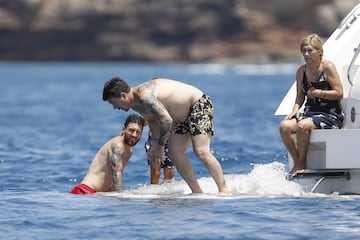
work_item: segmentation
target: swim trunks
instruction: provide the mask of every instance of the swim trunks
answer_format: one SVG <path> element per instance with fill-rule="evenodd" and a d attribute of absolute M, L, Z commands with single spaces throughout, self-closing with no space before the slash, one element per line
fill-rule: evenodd
<path fill-rule="evenodd" d="M 174 165 L 170 158 L 168 156 L 168 143 L 167 141 L 164 147 L 164 158 L 161 162 L 161 168 L 165 168 L 163 167 L 170 168 L 174 168 Z M 150 149 L 152 141 L 152 137 L 150 135 L 145 143 L 145 148 L 146 152 Z M 150 164 L 150 160 L 148 158 L 148 164 Z"/>
<path fill-rule="evenodd" d="M 192 136 L 209 133 L 214 136 L 214 131 L 213 116 L 214 112 L 212 103 L 210 97 L 204 94 L 190 109 L 186 120 L 182 123 L 174 123 L 172 129 L 172 133 L 179 134 L 189 134 Z"/>
<path fill-rule="evenodd" d="M 97 193 L 95 192 L 97 191 L 92 188 L 82 183 L 81 183 L 77 185 L 68 193 L 75 194 L 92 194 Z"/>

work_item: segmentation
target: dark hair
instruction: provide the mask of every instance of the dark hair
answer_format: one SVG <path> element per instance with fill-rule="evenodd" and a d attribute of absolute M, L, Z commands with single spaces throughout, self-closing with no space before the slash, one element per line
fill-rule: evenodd
<path fill-rule="evenodd" d="M 130 114 L 127 118 L 124 124 L 125 127 L 129 126 L 127 125 L 131 123 L 136 123 L 140 125 L 141 125 L 142 129 L 144 127 L 145 123 L 145 122 L 144 118 L 139 115 L 135 114 Z"/>
<path fill-rule="evenodd" d="M 112 78 L 104 84 L 103 95 L 103 101 L 107 101 L 109 98 L 114 97 L 119 97 L 122 91 L 128 93 L 130 90 L 130 88 L 128 84 L 123 80 L 119 77 L 114 77 Z"/>

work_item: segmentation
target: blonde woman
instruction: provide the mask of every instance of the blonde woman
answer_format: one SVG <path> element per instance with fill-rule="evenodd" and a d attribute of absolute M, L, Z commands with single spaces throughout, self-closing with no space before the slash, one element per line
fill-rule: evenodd
<path fill-rule="evenodd" d="M 297 94 L 294 106 L 292 111 L 280 124 L 280 132 L 283 142 L 294 161 L 294 165 L 288 174 L 295 175 L 305 172 L 306 167 L 306 160 L 311 130 L 316 129 L 326 129 L 341 128 L 343 123 L 344 116 L 340 104 L 340 100 L 343 96 L 343 88 L 338 74 L 334 64 L 330 61 L 323 58 L 323 43 L 320 37 L 316 34 L 312 34 L 302 40 L 300 46 L 300 50 L 306 63 L 299 67 L 296 74 L 297 90 Z M 305 102 L 304 110 L 301 114 L 300 109 Z M 291 134 L 296 133 L 296 142 Z"/>

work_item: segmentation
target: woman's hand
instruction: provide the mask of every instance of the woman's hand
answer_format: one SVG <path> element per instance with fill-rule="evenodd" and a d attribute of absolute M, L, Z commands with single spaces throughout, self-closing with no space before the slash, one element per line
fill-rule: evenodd
<path fill-rule="evenodd" d="M 298 119 L 299 117 L 299 110 L 293 110 L 292 113 L 291 113 L 285 117 L 285 120 Z"/>
<path fill-rule="evenodd" d="M 311 86 L 307 92 L 307 96 L 312 99 L 316 98 L 320 98 L 322 91 L 321 89 L 317 89 L 313 87 L 312 88 Z"/>

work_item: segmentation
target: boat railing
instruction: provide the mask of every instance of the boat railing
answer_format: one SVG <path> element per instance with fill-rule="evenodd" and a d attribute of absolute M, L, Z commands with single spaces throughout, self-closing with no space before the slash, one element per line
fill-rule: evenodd
<path fill-rule="evenodd" d="M 353 79 L 353 76 L 355 76 L 355 73 L 358 69 L 355 69 L 355 72 L 354 71 L 355 64 L 360 52 L 360 41 L 358 45 L 354 50 L 354 54 L 351 61 L 349 66 L 347 70 L 347 78 L 350 85 L 353 86 L 356 79 Z"/>
<path fill-rule="evenodd" d="M 360 9 L 360 4 L 356 5 L 349 14 L 341 21 L 338 28 L 343 28 L 345 26 L 346 29 L 350 28 L 357 19 L 359 16 L 360 18 L 360 13 L 356 12 Z"/>

